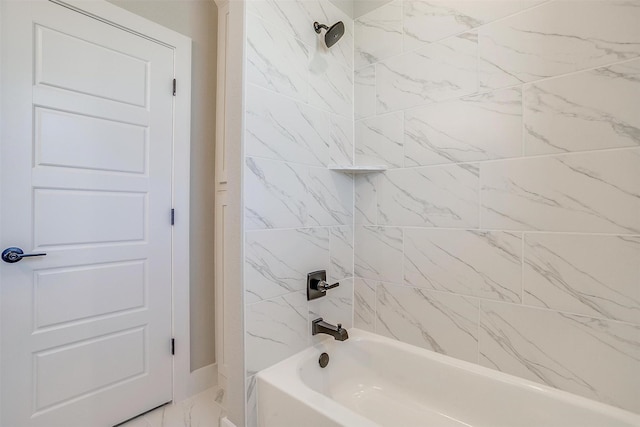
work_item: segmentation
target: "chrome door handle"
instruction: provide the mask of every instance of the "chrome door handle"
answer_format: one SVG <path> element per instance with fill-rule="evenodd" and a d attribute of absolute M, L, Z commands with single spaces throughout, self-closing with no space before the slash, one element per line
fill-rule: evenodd
<path fill-rule="evenodd" d="M 21 261 L 23 258 L 32 257 L 46 256 L 46 253 L 41 253 L 25 254 L 21 248 L 15 247 L 9 247 L 3 251 L 1 256 L 3 261 L 10 263 L 15 263 Z"/>

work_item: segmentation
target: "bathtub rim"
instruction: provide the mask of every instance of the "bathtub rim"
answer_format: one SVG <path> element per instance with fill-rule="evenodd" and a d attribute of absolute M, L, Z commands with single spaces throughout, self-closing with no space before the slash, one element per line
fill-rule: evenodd
<path fill-rule="evenodd" d="M 620 421 L 640 426 L 640 414 L 540 383 L 449 356 L 387 337 L 356 328 L 349 328 L 349 341 L 372 341 L 440 363 L 464 371 L 538 394 L 547 396 L 568 404 L 605 415 Z M 330 352 L 344 343 L 327 338 L 295 354 L 272 366 L 259 371 L 256 375 L 257 382 L 264 381 L 277 388 L 288 395 L 312 407 L 333 421 L 340 423 L 353 420 L 364 427 L 380 427 L 375 422 L 359 414 L 329 397 L 313 389 L 304 382 L 299 373 L 304 362 L 312 360 L 322 352 Z M 259 399 L 259 388 L 255 399 Z"/>

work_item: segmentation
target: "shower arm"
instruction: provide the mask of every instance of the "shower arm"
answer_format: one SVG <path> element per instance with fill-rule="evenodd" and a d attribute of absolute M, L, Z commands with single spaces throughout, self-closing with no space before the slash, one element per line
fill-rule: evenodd
<path fill-rule="evenodd" d="M 322 29 L 328 30 L 329 28 L 327 25 L 321 24 L 317 22 L 314 22 L 313 26 L 316 33 L 320 34 Z"/>

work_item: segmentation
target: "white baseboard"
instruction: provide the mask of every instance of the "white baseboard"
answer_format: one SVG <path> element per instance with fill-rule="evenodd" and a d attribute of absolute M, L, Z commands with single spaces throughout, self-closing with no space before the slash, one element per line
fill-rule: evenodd
<path fill-rule="evenodd" d="M 220 420 L 220 427 L 237 427 L 226 417 L 225 417 Z"/>
<path fill-rule="evenodd" d="M 191 372 L 188 379 L 186 393 L 186 398 L 196 395 L 218 384 L 218 379 L 217 364 L 211 364 Z"/>

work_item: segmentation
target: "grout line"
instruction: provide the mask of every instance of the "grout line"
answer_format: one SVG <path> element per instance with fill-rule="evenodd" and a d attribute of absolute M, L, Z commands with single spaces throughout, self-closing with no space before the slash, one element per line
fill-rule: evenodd
<path fill-rule="evenodd" d="M 595 232 L 565 231 L 526 230 L 514 229 L 480 228 L 462 227 L 459 228 L 451 227 L 420 226 L 418 225 L 373 225 L 363 224 L 359 227 L 376 228 L 404 228 L 424 230 L 443 231 L 469 231 L 476 232 L 480 231 L 489 232 L 517 233 L 538 234 L 572 235 L 583 236 L 600 236 L 623 237 L 640 237 L 640 233 L 607 233 L 603 232 L 599 233 Z"/>
<path fill-rule="evenodd" d="M 526 123 L 525 90 L 525 85 L 520 86 L 520 97 L 521 103 L 520 101 L 521 115 L 521 155 L 523 158 L 527 157 L 526 152 L 527 152 L 526 147 Z"/>
<path fill-rule="evenodd" d="M 384 112 L 385 113 L 400 111 L 407 111 L 416 110 L 440 104 L 488 94 L 499 91 L 514 89 L 528 85 L 533 85 L 556 79 L 564 78 L 583 73 L 587 73 L 595 70 L 608 68 L 636 61 L 640 61 L 640 54 L 638 56 L 631 58 L 605 64 L 582 69 L 562 74 L 542 78 L 535 80 L 524 82 L 520 82 L 516 84 L 491 88 L 484 90 L 479 89 L 478 91 L 455 97 L 440 100 L 409 107 L 389 110 Z"/>
<path fill-rule="evenodd" d="M 522 231 L 521 236 L 521 274 L 520 291 L 520 295 L 521 305 L 525 305 L 524 300 L 524 294 L 525 272 L 525 239 L 526 233 Z"/>
<path fill-rule="evenodd" d="M 482 176 L 483 178 L 482 168 L 480 164 L 478 164 L 478 229 L 482 229 L 482 193 L 483 195 L 482 186 Z"/>
<path fill-rule="evenodd" d="M 301 99 L 294 96 L 279 92 L 271 88 L 265 87 L 253 82 L 247 81 L 246 83 L 247 87 L 251 87 L 268 92 L 273 95 L 279 96 L 295 103 L 303 105 L 307 107 L 329 115 L 348 120 L 353 119 L 347 115 L 339 114 L 334 111 L 328 110 L 314 104 L 309 103 L 308 99 L 306 100 Z"/>
<path fill-rule="evenodd" d="M 552 2 L 553 0 L 546 0 L 541 3 L 521 10 L 485 23 L 476 27 L 468 28 L 462 31 L 452 34 L 430 41 L 424 41 L 417 47 L 405 51 L 402 48 L 401 53 L 378 60 L 371 63 L 369 65 L 380 63 L 397 57 L 404 54 L 411 53 L 433 44 L 438 44 L 461 36 L 468 33 L 477 32 L 483 28 L 531 11 Z M 402 32 L 404 37 L 404 12 L 403 10 L 402 23 Z M 386 6 L 384 5 L 379 8 Z"/>
<path fill-rule="evenodd" d="M 508 162 L 518 160 L 523 160 L 545 158 L 554 158 L 562 156 L 572 156 L 588 154 L 603 153 L 614 152 L 628 150 L 640 150 L 640 146 L 636 145 L 632 146 L 608 148 L 593 150 L 577 151 L 556 153 L 540 154 L 526 156 L 479 160 L 474 160 L 426 165 L 411 166 L 402 168 L 390 168 L 385 172 L 411 169 L 426 168 L 451 167 L 463 165 L 477 165 L 491 163 Z"/>
<path fill-rule="evenodd" d="M 482 303 L 483 302 L 479 299 L 477 300 L 478 304 L 477 309 L 476 338 L 476 364 L 480 364 L 480 315 Z"/>
<path fill-rule="evenodd" d="M 493 303 L 512 306 L 539 311 L 580 317 L 581 318 L 601 320 L 618 324 L 631 325 L 635 326 L 640 325 L 640 322 L 636 323 L 592 315 L 557 309 L 540 306 L 522 304 L 483 297 L 475 295 L 457 293 L 450 291 L 425 287 L 401 284 L 373 279 L 363 278 L 358 276 L 358 278 L 368 281 L 376 281 L 380 285 L 390 286 L 398 288 L 415 289 L 426 292 L 444 295 L 456 296 L 463 299 L 473 299 L 478 301 L 478 303 Z"/>

